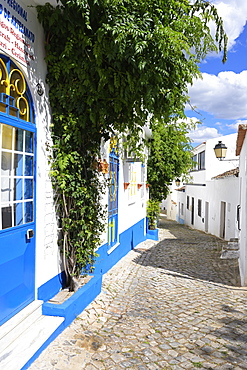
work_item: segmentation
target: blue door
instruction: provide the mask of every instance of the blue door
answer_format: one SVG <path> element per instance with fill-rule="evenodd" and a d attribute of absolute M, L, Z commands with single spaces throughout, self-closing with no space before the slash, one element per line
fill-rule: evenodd
<path fill-rule="evenodd" d="M 111 151 L 109 157 L 109 188 L 108 211 L 108 243 L 109 249 L 116 244 L 118 240 L 118 193 L 119 171 L 119 157 L 117 151 L 117 143 L 113 138 L 111 141 Z"/>
<path fill-rule="evenodd" d="M 0 264 L 0 325 L 6 321 L 34 300 L 35 268 L 35 170 L 35 141 L 36 129 L 34 123 L 34 112 L 30 94 L 23 75 L 10 59 L 0 55 L 0 164 Z"/>

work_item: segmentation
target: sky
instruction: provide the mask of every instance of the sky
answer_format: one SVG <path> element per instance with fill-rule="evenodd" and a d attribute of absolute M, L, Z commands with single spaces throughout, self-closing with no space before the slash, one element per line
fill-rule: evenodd
<path fill-rule="evenodd" d="M 222 54 L 210 54 L 200 65 L 200 70 L 202 74 L 202 79 L 195 80 L 192 86 L 189 87 L 190 105 L 196 108 L 193 111 L 188 104 L 185 111 L 186 115 L 196 121 L 203 122 L 193 131 L 189 135 L 193 142 L 194 146 L 209 139 L 229 134 L 236 133 L 238 125 L 242 123 L 247 123 L 247 19 L 247 0 L 212 0 L 211 2 L 217 7 L 219 15 L 223 18 L 224 28 L 228 37 L 228 49 L 227 62 L 222 64 Z"/>

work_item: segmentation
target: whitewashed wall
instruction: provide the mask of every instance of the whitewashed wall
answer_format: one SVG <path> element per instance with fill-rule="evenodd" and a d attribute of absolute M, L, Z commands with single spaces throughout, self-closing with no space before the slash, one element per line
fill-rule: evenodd
<path fill-rule="evenodd" d="M 220 229 L 221 221 L 221 202 L 226 202 L 225 225 L 225 238 L 223 239 L 229 240 L 238 236 L 237 223 L 237 206 L 239 203 L 239 178 L 235 177 L 229 177 L 229 178 L 214 180 L 206 183 L 206 186 L 200 186 L 186 185 L 186 192 L 181 195 L 184 199 L 185 217 L 185 224 L 199 230 L 205 231 L 216 236 L 221 237 Z M 191 222 L 192 215 L 191 200 L 194 196 L 194 226 Z M 198 215 L 198 199 L 202 200 L 201 216 Z M 206 202 L 208 202 L 208 226 L 206 229 Z M 188 195 L 190 204 L 189 209 L 187 209 L 186 198 Z"/>
<path fill-rule="evenodd" d="M 120 234 L 135 224 L 139 221 L 146 217 L 146 200 L 147 202 L 149 192 L 144 183 L 141 188 L 136 190 L 135 195 L 131 196 L 130 192 L 131 192 L 130 186 L 126 189 L 124 189 L 124 182 L 126 182 L 126 178 L 130 163 L 125 161 L 120 161 L 119 180 L 119 232 Z M 141 171 L 143 170 L 145 173 L 145 183 L 146 181 L 146 166 L 142 167 L 142 162 L 136 162 L 134 163 L 136 174 L 136 178 L 137 184 L 141 184 Z"/>
<path fill-rule="evenodd" d="M 25 76 L 33 98 L 36 116 L 37 138 L 37 144 L 36 151 L 37 157 L 36 190 L 36 287 L 38 287 L 57 274 L 61 271 L 60 264 L 59 251 L 57 245 L 57 229 L 53 198 L 53 191 L 49 174 L 48 156 L 47 145 L 51 142 L 49 128 L 51 117 L 48 99 L 48 88 L 45 83 L 46 71 L 43 28 L 38 21 L 35 6 L 38 4 L 31 0 L 18 1 L 18 3 L 26 13 L 22 17 L 16 10 L 13 2 L 2 2 L 0 12 L 1 21 L 0 25 L 1 33 L 0 39 L 1 43 L 1 48 L 0 52 L 10 57 L 17 65 L 21 70 Z M 22 41 L 22 35 L 13 22 L 16 18 L 33 34 L 33 39 L 26 38 L 26 46 Z M 39 83 L 44 91 L 42 96 L 37 95 L 37 84 Z"/>
<path fill-rule="evenodd" d="M 124 158 L 124 153 L 120 150 L 119 159 L 119 177 L 118 200 L 118 234 L 120 234 L 141 220 L 146 218 L 146 204 L 149 197 L 149 190 L 146 186 L 147 174 L 146 159 L 144 164 L 141 162 L 136 162 L 126 161 Z M 136 184 L 143 184 L 140 188 L 137 187 L 134 197 L 130 195 L 130 186 L 126 189 L 124 189 L 124 183 L 130 181 L 130 175 L 129 166 L 134 164 L 134 169 L 136 172 Z M 101 152 L 101 157 L 109 163 L 109 141 L 104 143 L 102 139 Z M 102 245 L 108 242 L 107 235 L 107 215 L 106 213 L 105 224 L 105 232 L 102 234 L 101 239 Z M 108 201 L 108 192 L 106 191 L 102 196 L 102 205 L 107 207 Z M 107 177 L 109 175 L 101 175 L 103 181 L 104 181 L 103 176 Z M 120 146 L 121 148 L 121 141 Z"/>
<path fill-rule="evenodd" d="M 212 179 L 212 177 L 223 173 L 229 170 L 234 169 L 238 166 L 238 157 L 235 156 L 235 151 L 237 134 L 232 134 L 209 140 L 205 143 L 202 143 L 193 149 L 193 154 L 197 154 L 205 150 L 205 169 L 192 171 L 190 174 L 191 178 L 188 184 L 179 184 L 185 186 L 185 192 L 178 192 L 173 189 L 167 200 L 167 214 L 173 217 L 168 217 L 186 224 L 196 229 L 204 231 L 220 237 L 222 235 L 221 222 L 221 202 L 226 202 L 225 227 L 225 234 L 224 238 L 227 240 L 237 237 L 238 233 L 236 221 L 236 209 L 239 202 L 239 178 L 234 177 L 230 177 L 222 179 Z M 215 157 L 214 148 L 218 141 L 222 141 L 227 147 L 227 154 L 226 159 L 237 159 L 233 161 L 220 161 Z M 171 200 L 176 199 L 177 206 L 176 209 L 176 215 L 174 215 Z M 198 215 L 198 199 L 202 200 L 201 216 Z M 192 196 L 194 199 L 194 223 L 192 226 Z M 208 218 L 206 221 L 206 202 L 208 202 Z M 187 196 L 189 196 L 189 206 L 187 210 Z"/>
<path fill-rule="evenodd" d="M 164 203 L 166 210 L 167 218 L 172 220 L 176 220 L 178 212 L 178 192 L 176 191 L 177 187 L 175 184 L 174 180 L 171 185 L 169 187 L 169 193 Z"/>
<path fill-rule="evenodd" d="M 35 108 L 37 133 L 37 144 L 36 148 L 37 160 L 36 187 L 36 289 L 60 273 L 62 269 L 60 252 L 57 243 L 58 232 L 54 201 L 54 192 L 49 174 L 50 168 L 48 159 L 50 155 L 51 139 L 49 128 L 51 121 L 51 114 L 48 95 L 49 95 L 48 87 L 45 83 L 46 73 L 46 69 L 44 43 L 44 35 L 42 27 L 37 20 L 36 5 L 46 3 L 42 0 L 35 1 L 31 0 L 17 1 L 26 13 L 25 17 L 21 20 L 26 28 L 29 29 L 33 37 L 33 41 L 29 41 L 28 46 L 23 47 L 22 34 L 19 38 L 11 31 L 13 28 L 12 17 L 20 18 L 15 9 L 11 1 L 9 6 L 7 2 L 3 2 L 0 8 L 0 15 L 1 19 L 0 28 L 2 32 L 0 34 L 0 51 L 4 54 L 8 55 L 13 59 L 23 72 L 25 76 L 32 94 Z M 146 201 L 148 198 L 148 190 L 145 185 L 146 179 L 146 167 L 143 186 L 137 190 L 135 196 L 130 197 L 130 189 L 124 189 L 126 167 L 130 165 L 120 160 L 119 183 L 119 213 L 118 230 L 120 234 L 136 223 L 143 219 L 143 228 L 145 227 L 146 207 Z M 137 184 L 143 182 L 143 177 L 140 173 L 144 170 L 141 162 L 135 163 L 136 177 Z M 40 84 L 44 92 L 42 96 L 37 95 L 37 84 Z M 102 196 L 102 203 L 107 205 L 108 199 L 107 194 Z M 102 244 L 107 241 L 107 231 L 102 237 Z M 8 32 L 10 39 L 6 42 L 6 35 Z M 147 136 L 149 129 L 146 127 L 144 131 Z M 56 0 L 52 4 L 57 5 Z M 20 32 L 15 29 L 15 32 Z"/>
<path fill-rule="evenodd" d="M 240 226 L 241 230 L 239 234 L 240 256 L 239 262 L 241 282 L 242 285 L 245 286 L 247 285 L 247 142 L 246 136 L 241 150 L 240 157 L 240 161 L 239 165 L 240 171 L 239 175 L 240 177 L 240 203 L 241 207 L 240 214 Z"/>
<path fill-rule="evenodd" d="M 197 154 L 205 150 L 205 170 L 193 171 L 189 174 L 193 177 L 192 182 L 200 184 L 206 181 L 210 181 L 212 177 L 229 170 L 236 168 L 238 162 L 235 153 L 237 134 L 232 134 L 208 140 L 207 142 L 199 145 L 193 149 L 193 153 Z M 214 148 L 218 141 L 222 141 L 226 145 L 227 149 L 226 160 L 222 161 L 219 160 L 215 157 Z M 236 158 L 236 161 L 227 161 L 227 159 L 233 159 Z"/>

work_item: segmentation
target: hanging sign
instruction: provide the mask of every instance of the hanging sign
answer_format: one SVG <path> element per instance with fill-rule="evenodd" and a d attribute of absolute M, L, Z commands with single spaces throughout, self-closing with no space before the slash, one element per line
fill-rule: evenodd
<path fill-rule="evenodd" d="M 37 17 L 35 20 L 35 15 L 24 5 L 20 1 L 12 0 L 0 0 L 0 49 L 12 57 L 22 64 L 29 67 L 33 65 L 35 61 L 35 53 L 34 49 L 35 41 L 35 33 L 33 29 L 36 20 L 37 23 Z"/>

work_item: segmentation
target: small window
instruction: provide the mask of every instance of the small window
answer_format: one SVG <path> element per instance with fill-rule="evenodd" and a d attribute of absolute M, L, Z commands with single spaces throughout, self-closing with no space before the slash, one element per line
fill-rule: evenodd
<path fill-rule="evenodd" d="M 205 168 L 205 151 L 204 151 L 198 154 L 198 170 L 204 170 Z"/>
<path fill-rule="evenodd" d="M 194 155 L 192 158 L 192 169 L 190 170 L 194 171 L 197 170 L 198 166 L 197 159 L 198 161 L 197 156 L 198 155 Z"/>
<path fill-rule="evenodd" d="M 240 223 L 240 211 L 241 207 L 239 204 L 237 207 L 237 222 L 238 230 L 241 230 Z"/>
<path fill-rule="evenodd" d="M 181 214 L 183 217 L 184 213 L 184 205 L 185 204 L 181 203 Z"/>
<path fill-rule="evenodd" d="M 198 199 L 198 216 L 201 217 L 202 215 L 202 200 L 200 199 Z"/>
<path fill-rule="evenodd" d="M 189 211 L 190 201 L 189 196 L 187 196 L 187 203 L 186 207 Z"/>

